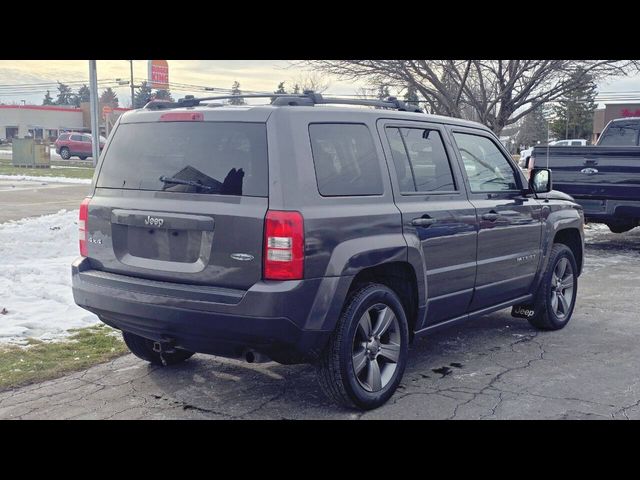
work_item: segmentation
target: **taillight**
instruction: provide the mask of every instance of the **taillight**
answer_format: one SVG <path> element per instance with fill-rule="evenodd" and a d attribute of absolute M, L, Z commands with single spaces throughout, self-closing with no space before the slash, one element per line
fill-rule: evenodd
<path fill-rule="evenodd" d="M 85 198 L 82 202 L 80 206 L 79 217 L 79 243 L 80 255 L 84 257 L 88 256 L 87 242 L 88 230 L 88 209 L 90 198 Z"/>
<path fill-rule="evenodd" d="M 303 278 L 304 253 L 304 224 L 302 215 L 298 212 L 290 211 L 277 211 L 269 210 L 265 218 L 264 256 L 263 261 L 264 280 L 295 280 Z"/>
<path fill-rule="evenodd" d="M 171 112 L 160 115 L 160 121 L 204 121 L 204 117 L 203 113 L 199 112 Z"/>

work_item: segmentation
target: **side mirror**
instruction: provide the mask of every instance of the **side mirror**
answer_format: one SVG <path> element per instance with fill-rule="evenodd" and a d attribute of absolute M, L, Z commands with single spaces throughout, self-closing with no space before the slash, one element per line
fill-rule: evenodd
<path fill-rule="evenodd" d="M 529 182 L 529 187 L 532 192 L 536 193 L 549 193 L 552 189 L 552 185 L 551 170 L 546 168 L 533 168 L 530 175 Z"/>

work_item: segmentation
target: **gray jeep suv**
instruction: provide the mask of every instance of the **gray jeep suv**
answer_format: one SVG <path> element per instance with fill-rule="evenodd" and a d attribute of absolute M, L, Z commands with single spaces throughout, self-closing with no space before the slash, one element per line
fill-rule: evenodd
<path fill-rule="evenodd" d="M 262 362 L 315 363 L 324 393 L 340 404 L 365 409 L 381 406 L 394 392 L 405 370 L 409 343 L 418 336 L 504 308 L 542 330 L 565 327 L 573 311 L 583 259 L 583 219 L 581 207 L 568 196 L 551 190 L 550 171 L 537 168 L 529 182 L 493 133 L 478 123 L 425 114 L 394 99 L 379 101 L 328 99 L 309 91 L 301 95 L 276 95 L 268 106 L 226 106 L 188 97 L 176 103 L 154 102 L 120 117 L 100 158 L 89 196 L 80 208 L 80 256 L 72 266 L 74 300 L 122 333 L 132 353 L 156 365 L 172 365 L 198 352 Z M 333 103 L 354 103 L 378 108 L 324 106 Z"/>

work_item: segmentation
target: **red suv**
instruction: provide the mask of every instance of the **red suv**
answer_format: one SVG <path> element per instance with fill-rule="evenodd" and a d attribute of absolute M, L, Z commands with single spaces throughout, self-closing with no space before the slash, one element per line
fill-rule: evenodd
<path fill-rule="evenodd" d="M 69 159 L 73 156 L 77 156 L 82 160 L 84 160 L 92 155 L 92 138 L 90 134 L 68 132 L 60 135 L 54 144 L 56 153 L 60 155 L 65 160 Z M 101 152 L 104 147 L 106 140 L 104 137 L 100 136 L 100 143 L 99 147 Z"/>

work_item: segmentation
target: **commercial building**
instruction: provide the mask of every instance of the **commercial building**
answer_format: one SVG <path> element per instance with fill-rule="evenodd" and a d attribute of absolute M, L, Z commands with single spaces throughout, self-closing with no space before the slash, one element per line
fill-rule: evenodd
<path fill-rule="evenodd" d="M 596 142 L 607 124 L 613 119 L 636 116 L 640 117 L 640 103 L 633 103 L 627 104 L 618 103 L 614 104 L 606 104 L 604 109 L 598 109 L 594 112 L 593 125 L 593 132 L 592 143 Z"/>
<path fill-rule="evenodd" d="M 9 141 L 13 138 L 30 136 L 39 139 L 54 141 L 62 131 L 80 131 L 89 132 L 91 128 L 89 109 L 89 103 L 82 103 L 80 107 L 64 106 L 9 105 L 0 105 L 0 139 Z M 111 115 L 110 124 L 114 122 L 117 117 L 129 109 L 123 108 L 114 108 Z M 101 118 L 101 134 L 105 134 L 104 118 Z"/>

